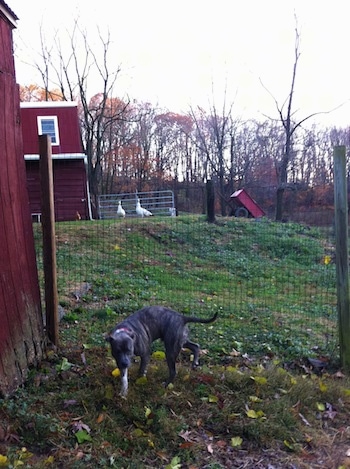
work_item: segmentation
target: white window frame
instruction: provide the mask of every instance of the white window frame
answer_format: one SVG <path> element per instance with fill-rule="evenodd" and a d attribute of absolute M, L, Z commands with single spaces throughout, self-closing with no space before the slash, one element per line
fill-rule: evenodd
<path fill-rule="evenodd" d="M 58 120 L 57 116 L 37 116 L 38 132 L 39 136 L 44 134 L 42 126 L 43 121 L 48 120 L 53 121 L 54 127 L 54 131 L 55 141 L 54 143 L 51 135 L 51 142 L 52 146 L 57 146 L 60 144 L 59 131 L 58 124 Z"/>

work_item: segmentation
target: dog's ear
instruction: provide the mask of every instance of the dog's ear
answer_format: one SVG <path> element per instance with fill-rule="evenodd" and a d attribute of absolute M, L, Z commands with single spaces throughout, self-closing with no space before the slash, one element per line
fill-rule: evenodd
<path fill-rule="evenodd" d="M 113 339 L 110 334 L 104 334 L 104 337 L 105 341 L 109 342 L 110 344 L 113 340 Z"/>

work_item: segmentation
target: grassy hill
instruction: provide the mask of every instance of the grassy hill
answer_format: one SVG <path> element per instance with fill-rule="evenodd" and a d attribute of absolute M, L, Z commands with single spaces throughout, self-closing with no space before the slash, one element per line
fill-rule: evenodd
<path fill-rule="evenodd" d="M 287 359 L 324 354 L 337 358 L 336 305 L 336 290 L 333 240 L 326 239 L 323 231 L 298 224 L 283 224 L 243 219 L 219 219 L 218 224 L 208 224 L 203 217 L 184 216 L 176 218 L 112 221 L 59 224 L 57 230 L 57 250 L 59 293 L 61 304 L 68 314 L 65 319 L 78 318 L 81 312 L 104 319 L 110 314 L 111 322 L 147 304 L 163 304 L 187 314 L 209 316 L 219 310 L 220 319 L 213 332 L 206 335 L 204 327 L 195 329 L 214 356 L 233 347 L 241 352 L 257 355 L 268 354 Z M 75 301 L 76 291 L 83 301 Z"/>

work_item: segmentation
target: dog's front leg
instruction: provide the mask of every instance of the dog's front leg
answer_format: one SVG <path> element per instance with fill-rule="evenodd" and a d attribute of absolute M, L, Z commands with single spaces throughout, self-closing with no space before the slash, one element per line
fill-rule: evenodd
<path fill-rule="evenodd" d="M 125 368 L 121 370 L 121 393 L 120 391 L 121 396 L 125 397 L 127 395 L 128 389 L 128 368 Z"/>
<path fill-rule="evenodd" d="M 139 371 L 139 375 L 141 376 L 145 376 L 147 372 L 147 368 L 150 360 L 150 352 L 146 353 L 145 353 L 139 358 L 141 358 Z"/>

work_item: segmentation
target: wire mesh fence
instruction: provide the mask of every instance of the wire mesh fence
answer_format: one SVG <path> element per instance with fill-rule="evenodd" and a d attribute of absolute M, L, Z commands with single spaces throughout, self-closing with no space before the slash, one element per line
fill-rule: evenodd
<path fill-rule="evenodd" d="M 246 353 L 260 355 L 295 357 L 330 355 L 336 358 L 338 353 L 334 240 L 331 226 L 319 228 L 297 223 L 274 223 L 267 219 L 218 218 L 215 224 L 208 224 L 202 215 L 183 215 L 178 217 L 167 217 L 108 219 L 92 221 L 61 222 L 56 224 L 58 283 L 60 308 L 66 316 L 77 314 L 82 307 L 102 314 L 111 311 L 126 315 L 147 304 L 163 304 L 188 314 L 207 316 L 218 310 L 221 319 L 215 327 L 215 334 L 204 339 L 220 353 Z M 41 224 L 33 223 L 37 245 L 39 273 L 41 271 Z"/>

